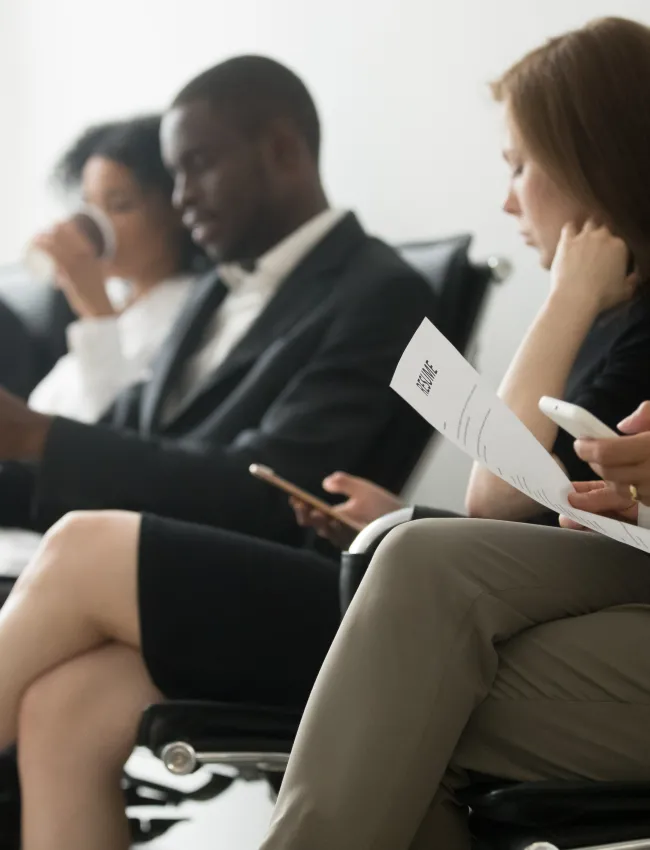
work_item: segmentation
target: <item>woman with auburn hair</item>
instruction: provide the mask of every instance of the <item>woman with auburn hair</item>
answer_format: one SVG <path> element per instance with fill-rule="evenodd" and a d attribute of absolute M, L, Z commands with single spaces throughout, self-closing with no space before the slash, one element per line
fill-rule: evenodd
<path fill-rule="evenodd" d="M 393 531 L 380 546 L 327 657 L 308 702 L 263 850 L 469 850 L 468 813 L 458 794 L 476 772 L 518 782 L 549 779 L 650 780 L 650 654 L 639 650 L 650 641 L 650 560 L 648 554 L 562 521 L 563 529 L 500 521 L 435 519 L 409 523 Z M 562 256 L 563 280 L 553 279 L 558 308 L 553 320 L 570 323 L 581 302 L 635 265 L 643 281 L 650 275 L 650 165 L 645 143 L 650 133 L 650 29 L 628 20 L 604 19 L 553 40 L 515 65 L 492 87 L 497 100 L 504 104 L 508 131 L 506 155 L 514 176 L 506 207 L 519 216 L 527 238 L 554 269 Z M 581 484 L 570 498 L 574 506 L 650 527 L 650 401 L 620 423 L 624 438 L 576 442 L 576 454 L 604 480 Z M 562 206 L 582 212 L 582 222 L 566 226 L 549 212 Z"/>
<path fill-rule="evenodd" d="M 650 132 L 650 107 L 645 83 L 650 66 L 648 29 L 634 22 L 610 17 L 555 39 L 526 56 L 491 86 L 494 98 L 505 106 L 505 158 L 511 172 L 511 184 L 503 209 L 517 221 L 521 237 L 538 252 L 541 266 L 551 271 L 551 289 L 525 335 L 499 389 L 499 395 L 574 481 L 589 480 L 590 468 L 575 455 L 570 437 L 539 411 L 538 402 L 542 395 L 557 397 L 588 409 L 611 428 L 650 394 L 650 372 L 637 366 L 650 360 L 650 212 L 650 162 L 646 141 Z M 466 510 L 470 517 L 557 524 L 557 516 L 476 463 L 466 491 Z M 361 527 L 403 506 L 400 498 L 369 481 L 338 471 L 322 482 L 326 491 L 348 497 L 334 509 L 341 518 Z M 348 527 L 294 500 L 298 521 L 344 549 L 355 536 Z M 602 271 L 600 256 L 617 254 L 628 261 L 630 276 L 594 274 L 594 265 Z"/>

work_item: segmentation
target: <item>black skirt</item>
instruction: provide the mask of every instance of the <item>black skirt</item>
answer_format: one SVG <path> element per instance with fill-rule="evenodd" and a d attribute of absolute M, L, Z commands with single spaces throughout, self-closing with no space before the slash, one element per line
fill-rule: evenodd
<path fill-rule="evenodd" d="M 303 707 L 339 624 L 338 564 L 306 549 L 297 549 L 225 531 L 147 515 L 143 517 L 139 553 L 139 607 L 143 656 L 154 683 L 167 698 L 205 699 Z"/>

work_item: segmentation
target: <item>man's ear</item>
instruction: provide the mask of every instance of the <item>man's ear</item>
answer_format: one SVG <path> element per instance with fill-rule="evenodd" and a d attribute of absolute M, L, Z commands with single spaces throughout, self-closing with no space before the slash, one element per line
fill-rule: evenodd
<path fill-rule="evenodd" d="M 289 121 L 278 118 L 271 122 L 267 131 L 267 150 L 269 158 L 269 163 L 273 168 L 285 173 L 295 171 L 303 157 L 305 144 Z"/>

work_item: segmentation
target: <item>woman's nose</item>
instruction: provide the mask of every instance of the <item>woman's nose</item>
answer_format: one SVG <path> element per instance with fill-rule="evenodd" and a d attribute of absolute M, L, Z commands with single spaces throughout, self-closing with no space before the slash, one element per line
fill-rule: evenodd
<path fill-rule="evenodd" d="M 520 209 L 516 195 L 516 194 L 511 187 L 508 192 L 502 207 L 503 211 L 511 215 L 520 215 Z"/>

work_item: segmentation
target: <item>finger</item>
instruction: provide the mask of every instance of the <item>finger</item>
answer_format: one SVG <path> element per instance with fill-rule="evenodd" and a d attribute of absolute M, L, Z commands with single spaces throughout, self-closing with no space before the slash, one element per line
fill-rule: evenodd
<path fill-rule="evenodd" d="M 585 222 L 582 229 L 582 233 L 591 233 L 598 229 L 599 229 L 598 223 L 596 221 L 593 217 L 589 217 Z"/>
<path fill-rule="evenodd" d="M 54 240 L 47 236 L 43 236 L 37 243 L 38 247 L 50 256 L 59 270 L 65 270 L 71 266 L 74 260 L 70 253 L 63 244 Z"/>
<path fill-rule="evenodd" d="M 324 538 L 336 543 L 340 538 L 342 529 L 341 524 L 331 519 L 318 528 L 317 532 L 320 537 Z"/>
<path fill-rule="evenodd" d="M 629 484 L 623 484 L 614 482 L 610 482 L 610 489 L 617 494 L 617 496 L 621 501 L 626 503 L 626 509 L 633 507 L 636 503 L 635 499 L 632 498 L 630 486 Z M 635 489 L 637 496 L 640 496 L 637 489 Z"/>
<path fill-rule="evenodd" d="M 640 493 L 650 485 L 650 461 L 642 464 L 619 466 L 603 466 L 599 464 L 591 464 L 591 468 L 606 481 L 614 485 L 622 485 L 629 489 L 630 485 L 634 485 Z"/>
<path fill-rule="evenodd" d="M 650 431 L 650 401 L 644 401 L 632 414 L 621 421 L 617 426 L 619 430 L 626 434 L 635 434 L 646 431 Z"/>
<path fill-rule="evenodd" d="M 50 255 L 57 265 L 64 269 L 71 268 L 79 259 L 79 253 L 67 237 L 62 237 L 53 231 L 40 236 L 35 244 Z"/>
<path fill-rule="evenodd" d="M 330 519 L 318 511 L 313 510 L 309 513 L 308 520 L 308 525 L 314 529 L 318 535 L 325 538 L 329 538 L 330 532 Z"/>
<path fill-rule="evenodd" d="M 584 510 L 588 512 L 595 513 L 623 512 L 634 506 L 634 501 L 631 499 L 629 490 L 620 492 L 618 488 L 608 487 L 599 490 L 595 490 L 589 493 L 570 493 L 568 499 L 569 503 L 577 509 Z"/>
<path fill-rule="evenodd" d="M 586 527 L 580 524 L 568 517 L 564 515 L 559 515 L 559 523 L 561 527 L 567 529 L 584 531 L 587 530 Z"/>
<path fill-rule="evenodd" d="M 300 526 L 306 526 L 309 510 L 305 503 L 295 497 L 291 497 L 289 501 L 294 511 L 297 521 Z"/>
<path fill-rule="evenodd" d="M 574 448 L 579 458 L 592 465 L 597 464 L 602 467 L 621 467 L 642 464 L 650 458 L 650 432 L 643 433 L 621 438 L 601 439 L 579 439 L 574 444 Z"/>
<path fill-rule="evenodd" d="M 619 466 L 605 466 L 595 463 L 590 463 L 592 470 L 611 486 L 622 485 L 628 489 L 630 485 L 634 485 L 639 490 L 647 486 L 650 482 L 650 464 L 643 464 Z"/>
<path fill-rule="evenodd" d="M 561 235 L 561 239 L 567 240 L 572 239 L 577 235 L 577 230 L 576 226 L 574 222 L 567 222 L 562 228 Z"/>
<path fill-rule="evenodd" d="M 644 502 L 650 497 L 650 487 L 647 483 L 645 486 L 641 485 L 634 485 L 636 498 L 632 498 L 630 485 L 626 483 L 612 483 L 610 488 L 617 492 L 622 500 L 625 500 L 629 502 L 628 508 L 636 505 L 639 501 Z"/>
<path fill-rule="evenodd" d="M 592 491 L 601 489 L 607 486 L 605 481 L 601 480 L 597 480 L 593 481 L 580 481 L 572 482 L 575 493 L 587 493 Z M 573 495 L 573 492 L 568 495 Z"/>
<path fill-rule="evenodd" d="M 344 472 L 339 471 L 332 474 L 323 480 L 322 487 L 328 492 L 346 495 L 350 495 L 354 492 L 359 481 L 356 477 Z"/>
<path fill-rule="evenodd" d="M 72 256 L 76 257 L 87 254 L 87 249 L 84 245 L 79 243 L 79 235 L 69 224 L 65 223 L 56 226 L 49 231 L 49 235 L 50 243 L 60 250 Z"/>
<path fill-rule="evenodd" d="M 56 232 L 69 248 L 72 251 L 77 255 L 82 256 L 96 255 L 96 251 L 92 243 L 74 221 L 69 221 L 63 223 L 58 226 Z"/>

